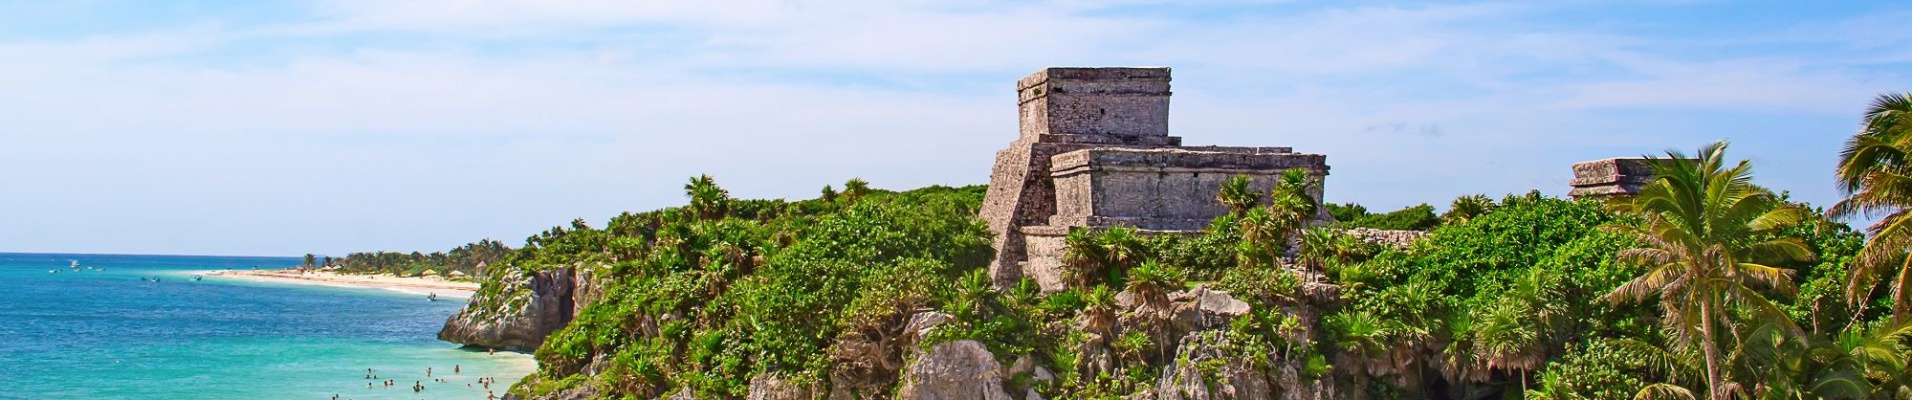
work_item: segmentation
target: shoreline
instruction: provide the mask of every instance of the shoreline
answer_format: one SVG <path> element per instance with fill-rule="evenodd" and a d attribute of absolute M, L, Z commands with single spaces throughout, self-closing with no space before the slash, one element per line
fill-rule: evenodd
<path fill-rule="evenodd" d="M 205 275 L 231 278 L 250 281 L 350 288 L 381 289 L 416 295 L 436 294 L 441 297 L 464 299 L 470 298 L 480 287 L 479 283 L 449 281 L 437 278 L 399 277 L 389 274 L 371 275 L 347 274 L 325 271 L 315 271 L 301 272 L 295 269 L 219 270 L 205 271 Z"/>

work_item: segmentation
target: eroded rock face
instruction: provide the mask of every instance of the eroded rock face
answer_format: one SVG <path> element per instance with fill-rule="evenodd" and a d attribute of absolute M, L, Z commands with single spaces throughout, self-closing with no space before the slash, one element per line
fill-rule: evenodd
<path fill-rule="evenodd" d="M 577 387 L 557 391 L 533 398 L 528 400 L 586 400 L 597 396 L 598 392 L 595 388 L 589 385 L 581 385 Z M 526 400 L 528 399 L 513 393 L 506 393 L 501 397 L 506 400 Z"/>
<path fill-rule="evenodd" d="M 930 311 L 913 314 L 908 321 L 904 331 L 904 338 L 903 343 L 905 347 L 913 347 L 916 343 L 929 335 L 934 328 L 953 319 L 950 315 L 940 312 Z"/>
<path fill-rule="evenodd" d="M 746 400 L 809 400 L 815 398 L 816 391 L 813 384 L 801 384 L 785 379 L 779 375 L 772 373 L 758 374 L 750 380 L 750 384 Z"/>
<path fill-rule="evenodd" d="M 578 274 L 579 267 L 554 269 L 528 274 L 518 273 L 516 269 L 505 274 L 506 280 L 497 283 L 498 290 L 487 296 L 474 296 L 463 310 L 449 318 L 437 337 L 441 340 L 472 346 L 521 351 L 535 351 L 547 335 L 569 323 L 583 303 L 578 303 L 579 287 L 595 287 L 579 282 L 589 277 L 590 273 Z M 592 289 L 587 292 L 593 295 L 596 291 Z"/>
<path fill-rule="evenodd" d="M 1247 364 L 1247 358 L 1237 354 L 1232 355 L 1225 352 L 1228 342 L 1219 332 L 1202 332 L 1188 335 L 1182 340 L 1178 354 L 1173 363 L 1166 367 L 1156 386 L 1156 400 L 1209 400 L 1272 399 L 1273 392 L 1268 377 Z"/>
<path fill-rule="evenodd" d="M 1169 297 L 1172 303 L 1176 329 L 1185 332 L 1214 329 L 1228 326 L 1235 319 L 1250 313 L 1251 309 L 1249 304 L 1233 297 L 1227 292 L 1208 289 L 1203 285 L 1191 289 L 1172 293 Z"/>
<path fill-rule="evenodd" d="M 918 355 L 916 361 L 907 368 L 897 393 L 900 400 L 1011 400 L 1002 385 L 1005 372 L 994 356 L 980 342 L 965 340 L 938 344 L 926 353 Z"/>

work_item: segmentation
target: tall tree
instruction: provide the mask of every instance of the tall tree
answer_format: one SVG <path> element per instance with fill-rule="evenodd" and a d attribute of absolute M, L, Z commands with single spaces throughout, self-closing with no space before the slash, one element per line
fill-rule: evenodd
<path fill-rule="evenodd" d="M 1867 229 L 1870 237 L 1848 270 L 1848 301 L 1860 306 L 1871 297 L 1872 290 L 1881 274 L 1896 268 L 1889 285 L 1895 321 L 1906 321 L 1912 314 L 1912 259 L 1906 253 L 1912 246 L 1912 155 L 1912 107 L 1912 94 L 1885 94 L 1876 98 L 1864 116 L 1862 130 L 1848 141 L 1842 150 L 1835 174 L 1839 188 L 1848 196 L 1827 211 L 1830 217 L 1841 218 L 1864 215 L 1880 218 Z"/>
<path fill-rule="evenodd" d="M 1284 239 L 1293 237 L 1294 233 L 1305 227 L 1308 222 L 1314 220 L 1319 212 L 1320 203 L 1312 194 L 1318 182 L 1303 169 L 1290 169 L 1283 172 L 1271 191 L 1269 209 L 1272 216 L 1276 218 L 1283 228 L 1281 234 Z"/>
<path fill-rule="evenodd" d="M 1744 311 L 1787 326 L 1787 331 L 1797 333 L 1799 329 L 1760 293 L 1762 289 L 1789 296 L 1796 291 L 1791 270 L 1766 265 L 1774 261 L 1808 260 L 1814 257 L 1804 243 L 1794 238 L 1772 238 L 1772 232 L 1801 222 L 1804 211 L 1786 204 L 1771 192 L 1752 183 L 1751 163 L 1743 160 L 1731 165 L 1726 161 L 1725 141 L 1702 146 L 1696 159 L 1670 150 L 1666 159 L 1651 157 L 1656 177 L 1631 199 L 1614 203 L 1616 210 L 1639 218 L 1639 224 L 1615 224 L 1607 227 L 1635 238 L 1643 246 L 1618 252 L 1618 260 L 1648 266 L 1646 273 L 1616 288 L 1603 298 L 1612 304 L 1659 298 L 1669 338 L 1674 345 L 1685 348 L 1697 347 L 1703 359 L 1709 400 L 1731 399 L 1738 384 L 1729 381 L 1720 347 L 1734 311 Z"/>
<path fill-rule="evenodd" d="M 728 213 L 729 195 L 727 191 L 718 186 L 709 175 L 701 175 L 693 178 L 685 186 L 686 193 L 690 200 L 690 207 L 701 219 L 712 220 L 720 219 Z"/>

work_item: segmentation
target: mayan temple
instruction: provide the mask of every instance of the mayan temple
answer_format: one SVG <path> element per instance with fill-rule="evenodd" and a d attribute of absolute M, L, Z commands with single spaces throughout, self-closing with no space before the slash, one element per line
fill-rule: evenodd
<path fill-rule="evenodd" d="M 1198 232 L 1230 209 L 1215 198 L 1220 184 L 1232 175 L 1248 175 L 1255 189 L 1266 194 L 1284 170 L 1301 168 L 1320 180 L 1330 171 L 1323 155 L 1298 153 L 1287 147 L 1183 146 L 1181 138 L 1169 135 L 1170 68 L 1047 68 L 1017 81 L 1020 136 L 998 153 L 981 215 L 994 235 L 996 257 L 989 270 L 997 285 L 1010 285 L 1024 277 L 1033 278 L 1046 292 L 1061 290 L 1064 240 L 1070 230 L 1128 226 L 1153 234 Z M 1320 200 L 1320 185 L 1311 195 Z"/>

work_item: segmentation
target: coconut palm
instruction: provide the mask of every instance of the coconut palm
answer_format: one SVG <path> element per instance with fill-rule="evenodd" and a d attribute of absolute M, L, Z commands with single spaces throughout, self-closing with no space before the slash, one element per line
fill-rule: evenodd
<path fill-rule="evenodd" d="M 1912 248 L 1912 154 L 1912 102 L 1912 94 L 1886 94 L 1877 98 L 1864 116 L 1862 130 L 1848 141 L 1842 150 L 1835 174 L 1839 188 L 1848 196 L 1827 211 L 1832 218 L 1844 218 L 1862 214 L 1880 218 L 1867 229 L 1870 238 L 1851 265 L 1848 274 L 1848 301 L 1863 307 L 1881 273 L 1897 269 L 1889 284 L 1895 321 L 1903 321 L 1912 315 L 1912 258 L 1906 257 L 1908 248 Z"/>
<path fill-rule="evenodd" d="M 1235 175 L 1230 177 L 1221 184 L 1217 194 L 1217 200 L 1221 203 L 1230 207 L 1232 216 L 1240 217 L 1259 204 L 1262 196 L 1251 188 L 1251 180 L 1246 175 Z"/>
<path fill-rule="evenodd" d="M 1769 234 L 1800 222 L 1804 212 L 1786 204 L 1768 190 L 1751 184 L 1751 163 L 1743 160 L 1729 166 L 1725 156 L 1726 142 L 1718 142 L 1701 147 L 1696 159 L 1672 150 L 1665 159 L 1650 156 L 1656 177 L 1630 200 L 1615 202 L 1615 210 L 1638 217 L 1638 225 L 1608 225 L 1644 245 L 1617 253 L 1618 261 L 1646 265 L 1649 271 L 1609 292 L 1603 299 L 1615 304 L 1659 298 L 1671 342 L 1680 348 L 1698 348 L 1704 365 L 1707 399 L 1728 400 L 1738 385 L 1728 380 L 1725 356 L 1719 347 L 1733 310 L 1744 310 L 1787 325 L 1786 332 L 1801 333 L 1761 293 L 1761 289 L 1788 296 L 1797 291 L 1792 281 L 1793 271 L 1764 264 L 1775 261 L 1804 261 L 1813 257 L 1803 242 L 1793 238 L 1771 239 Z"/>

